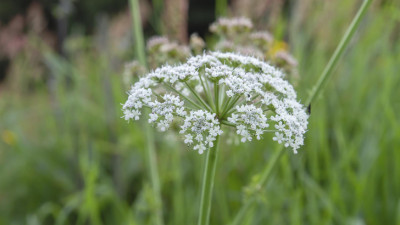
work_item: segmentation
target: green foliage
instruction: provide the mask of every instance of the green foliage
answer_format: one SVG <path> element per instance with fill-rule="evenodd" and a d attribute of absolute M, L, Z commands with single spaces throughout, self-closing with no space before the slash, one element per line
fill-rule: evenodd
<path fill-rule="evenodd" d="M 320 97 L 312 106 L 309 128 L 305 145 L 296 156 L 286 150 L 272 174 L 270 182 L 260 189 L 251 185 L 259 180 L 262 170 L 276 152 L 277 146 L 268 134 L 262 141 L 228 146 L 222 138 L 214 191 L 211 224 L 229 224 L 243 202 L 256 195 L 257 204 L 246 214 L 242 224 L 377 224 L 400 224 L 400 106 L 399 97 L 400 43 L 398 34 L 398 10 L 391 4 L 372 8 Z M 137 122 L 127 123 L 122 119 L 121 104 L 126 97 L 120 69 L 115 71 L 106 51 L 95 51 L 94 45 L 78 52 L 67 61 L 43 48 L 44 64 L 54 79 L 48 86 L 35 84 L 28 91 L 24 87 L 2 90 L 0 97 L 0 224 L 151 224 L 154 202 L 146 167 L 144 124 Z M 201 178 L 205 156 L 189 150 L 173 133 L 156 133 L 155 139 L 165 222 L 172 225 L 193 224 L 197 221 Z M 311 88 L 328 60 L 354 13 L 351 3 L 343 0 L 345 6 L 338 4 L 330 20 L 318 25 L 316 20 L 322 13 L 321 9 L 311 9 L 301 28 L 290 27 L 295 21 L 286 21 L 290 29 L 290 43 L 299 62 L 300 82 L 298 88 L 300 97 L 305 101 Z M 25 60 L 19 57 L 19 68 L 29 74 L 30 69 Z M 72 81 L 72 85 L 64 85 L 67 75 Z M 88 43 L 94 42 L 88 37 Z"/>

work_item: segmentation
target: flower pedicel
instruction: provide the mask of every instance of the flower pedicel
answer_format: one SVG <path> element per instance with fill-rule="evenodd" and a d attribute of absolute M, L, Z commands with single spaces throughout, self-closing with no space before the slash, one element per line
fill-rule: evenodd
<path fill-rule="evenodd" d="M 303 145 L 304 135 L 307 129 L 308 117 L 304 107 L 296 99 L 296 94 L 292 86 L 287 81 L 283 79 L 284 75 L 281 71 L 256 58 L 232 53 L 211 52 L 211 53 L 192 57 L 184 64 L 174 66 L 166 65 L 148 74 L 133 85 L 129 93 L 128 99 L 123 106 L 125 120 L 133 119 L 138 120 L 141 115 L 143 107 L 147 107 L 151 109 L 148 122 L 154 124 L 162 131 L 166 130 L 174 119 L 181 120 L 182 124 L 180 132 L 184 137 L 184 143 L 191 145 L 200 153 L 214 146 L 214 142 L 218 136 L 222 134 L 221 126 L 233 127 L 241 138 L 242 142 L 251 141 L 254 137 L 260 139 L 263 132 L 275 132 L 273 140 L 292 148 L 295 153 L 299 147 Z"/>

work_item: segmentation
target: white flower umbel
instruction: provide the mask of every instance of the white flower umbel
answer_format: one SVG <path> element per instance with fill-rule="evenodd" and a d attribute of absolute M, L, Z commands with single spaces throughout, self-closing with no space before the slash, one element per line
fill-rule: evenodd
<path fill-rule="evenodd" d="M 184 142 L 188 144 L 195 143 L 194 150 L 198 150 L 201 155 L 205 150 L 214 146 L 214 142 L 217 136 L 222 134 L 218 120 L 216 119 L 216 115 L 206 111 L 202 110 L 198 110 L 196 111 L 191 111 L 189 116 L 186 117 L 180 133 L 185 134 L 185 140 Z"/>
<path fill-rule="evenodd" d="M 167 129 L 173 120 L 181 121 L 182 125 L 180 133 L 184 135 L 184 142 L 200 153 L 214 146 L 215 139 L 222 134 L 222 126 L 230 127 L 236 129 L 236 133 L 241 137 L 242 142 L 251 141 L 254 137 L 259 140 L 266 131 L 275 133 L 273 140 L 292 148 L 296 152 L 303 143 L 304 135 L 307 129 L 308 116 L 303 106 L 296 99 L 296 93 L 293 88 L 284 78 L 284 74 L 278 69 L 256 58 L 232 53 L 211 52 L 211 53 L 192 57 L 184 64 L 173 66 L 167 65 L 157 69 L 141 79 L 133 85 L 127 101 L 123 106 L 125 120 L 140 118 L 143 106 L 151 108 L 148 121 L 155 124 L 162 132 Z"/>
<path fill-rule="evenodd" d="M 260 135 L 264 133 L 264 131 L 269 125 L 267 122 L 267 118 L 264 114 L 262 109 L 258 108 L 253 105 L 241 105 L 236 107 L 237 114 L 233 113 L 229 116 L 227 120 L 233 124 L 237 124 L 237 134 L 242 136 L 241 142 L 252 141 L 252 136 L 256 136 L 259 141 L 260 139 Z"/>
<path fill-rule="evenodd" d="M 162 131 L 164 131 L 168 129 L 171 122 L 172 122 L 174 115 L 174 113 L 178 116 L 182 117 L 186 115 L 186 113 L 183 106 L 184 102 L 180 100 L 178 96 L 175 96 L 170 94 L 166 94 L 160 98 L 164 101 L 159 103 L 156 99 L 154 102 L 149 102 L 149 106 L 151 107 L 152 111 L 149 115 L 150 119 L 149 117 L 148 123 L 157 123 L 157 127 Z"/>
<path fill-rule="evenodd" d="M 250 31 L 253 27 L 253 24 L 250 19 L 243 17 L 238 17 L 234 18 L 220 18 L 210 26 L 210 31 L 214 33 L 237 33 L 246 31 Z"/>

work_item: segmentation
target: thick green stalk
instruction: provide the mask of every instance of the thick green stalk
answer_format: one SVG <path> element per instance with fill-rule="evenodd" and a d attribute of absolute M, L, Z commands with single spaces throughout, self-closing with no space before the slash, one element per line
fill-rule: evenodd
<path fill-rule="evenodd" d="M 222 17 L 226 16 L 228 7 L 228 1 L 226 0 L 216 0 L 215 10 L 215 14 L 216 18 L 221 17 Z"/>
<path fill-rule="evenodd" d="M 359 24 L 372 0 L 364 0 L 364 1 L 340 42 L 335 51 L 324 70 L 320 76 L 317 83 L 313 88 L 311 92 L 309 97 L 304 105 L 310 105 L 313 100 L 317 97 L 326 81 L 329 77 L 341 56 L 348 45 L 356 30 Z M 278 150 L 274 155 L 270 162 L 264 170 L 261 177 L 260 181 L 254 186 L 258 187 L 262 187 L 266 185 L 268 181 L 271 176 L 271 174 L 277 163 L 283 154 L 282 153 L 284 148 L 281 145 Z M 254 196 L 244 203 L 239 211 L 236 215 L 232 223 L 232 225 L 240 224 L 242 220 L 246 213 L 256 201 L 258 197 Z"/>
<path fill-rule="evenodd" d="M 145 47 L 144 39 L 141 22 L 140 11 L 138 0 L 130 0 L 130 7 L 132 16 L 133 32 L 134 41 L 135 45 L 134 45 L 136 56 L 138 60 L 143 66 L 147 67 L 146 56 L 145 50 L 144 45 Z"/>
<path fill-rule="evenodd" d="M 335 51 L 330 59 L 323 72 L 319 78 L 316 85 L 312 88 L 311 93 L 309 97 L 306 102 L 307 107 L 317 97 L 321 90 L 324 85 L 332 73 L 332 72 L 349 43 L 355 32 L 360 22 L 364 16 L 366 12 L 369 5 L 371 4 L 372 0 L 364 0 L 364 1 L 350 25 L 346 31 Z"/>
<path fill-rule="evenodd" d="M 154 141 L 154 134 L 151 126 L 145 123 L 146 134 L 148 165 L 151 179 L 151 183 L 154 196 L 155 205 L 153 211 L 154 209 L 154 220 L 156 225 L 164 225 L 163 216 L 161 195 L 161 191 L 158 170 L 156 156 Z M 147 68 L 146 57 L 144 46 L 144 39 L 141 22 L 140 14 L 140 10 L 138 0 L 130 0 L 130 4 L 133 23 L 133 34 L 137 59 L 138 59 L 141 64 Z"/>
<path fill-rule="evenodd" d="M 207 150 L 207 157 L 205 162 L 205 166 L 204 170 L 202 187 L 200 207 L 198 225 L 208 225 L 210 216 L 211 206 L 211 202 L 213 190 L 215 173 L 216 169 L 218 155 L 219 143 L 219 136 L 217 136 L 213 147 Z"/>

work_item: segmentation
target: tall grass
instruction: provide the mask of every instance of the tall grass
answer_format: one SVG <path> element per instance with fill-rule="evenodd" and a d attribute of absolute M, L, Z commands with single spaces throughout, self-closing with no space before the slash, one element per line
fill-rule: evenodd
<path fill-rule="evenodd" d="M 397 1 L 389 1 L 383 5 L 374 5 L 350 44 L 350 48 L 343 56 L 321 96 L 312 106 L 312 114 L 305 144 L 297 156 L 285 151 L 267 185 L 260 189 L 242 189 L 244 185 L 258 181 L 261 175 L 249 176 L 261 171 L 278 147 L 267 134 L 263 140 L 244 145 L 227 145 L 222 138 L 213 199 L 214 205 L 210 224 L 226 224 L 232 220 L 244 200 L 257 195 L 256 205 L 244 217 L 243 224 L 400 224 L 400 218 L 400 130 L 400 103 L 398 99 L 400 83 L 400 44 L 398 35 L 399 13 Z M 2 90 L 0 100 L 0 224 L 151 224 L 154 199 L 146 173 L 146 146 L 141 127 L 135 123 L 126 124 L 122 119 L 108 120 L 111 106 L 119 117 L 120 105 L 127 98 L 118 72 L 105 56 L 105 52 L 93 50 L 92 38 L 87 37 L 84 46 L 68 62 L 47 51 L 44 63 L 56 76 L 57 110 L 49 104 L 50 95 L 45 86 L 38 84 L 25 88 L 25 79 L 9 78 L 20 82 L 15 88 Z M 355 11 L 352 1 L 341 0 L 327 7 L 309 8 L 303 20 L 287 20 L 290 41 L 300 66 L 301 81 L 298 90 L 302 100 L 308 97 L 310 84 L 314 84 Z M 155 142 L 158 152 L 161 192 L 165 211 L 163 215 L 167 224 L 194 224 L 197 218 L 203 158 L 186 149 L 178 137 L 155 134 Z M 20 78 L 29 77 L 29 62 L 22 56 L 15 60 Z M 118 184 L 113 177 L 113 155 L 120 155 Z M 68 89 L 63 85 L 65 73 L 71 73 L 74 85 Z M 109 77 L 110 91 L 104 91 L 104 70 L 111 71 Z M 111 128 L 116 135 L 115 141 L 109 138 Z M 322 22 L 315 19 L 324 17 L 330 18 Z M 112 96 L 113 102 L 106 101 L 108 95 Z M 295 7 L 292 16 L 300 12 Z"/>

